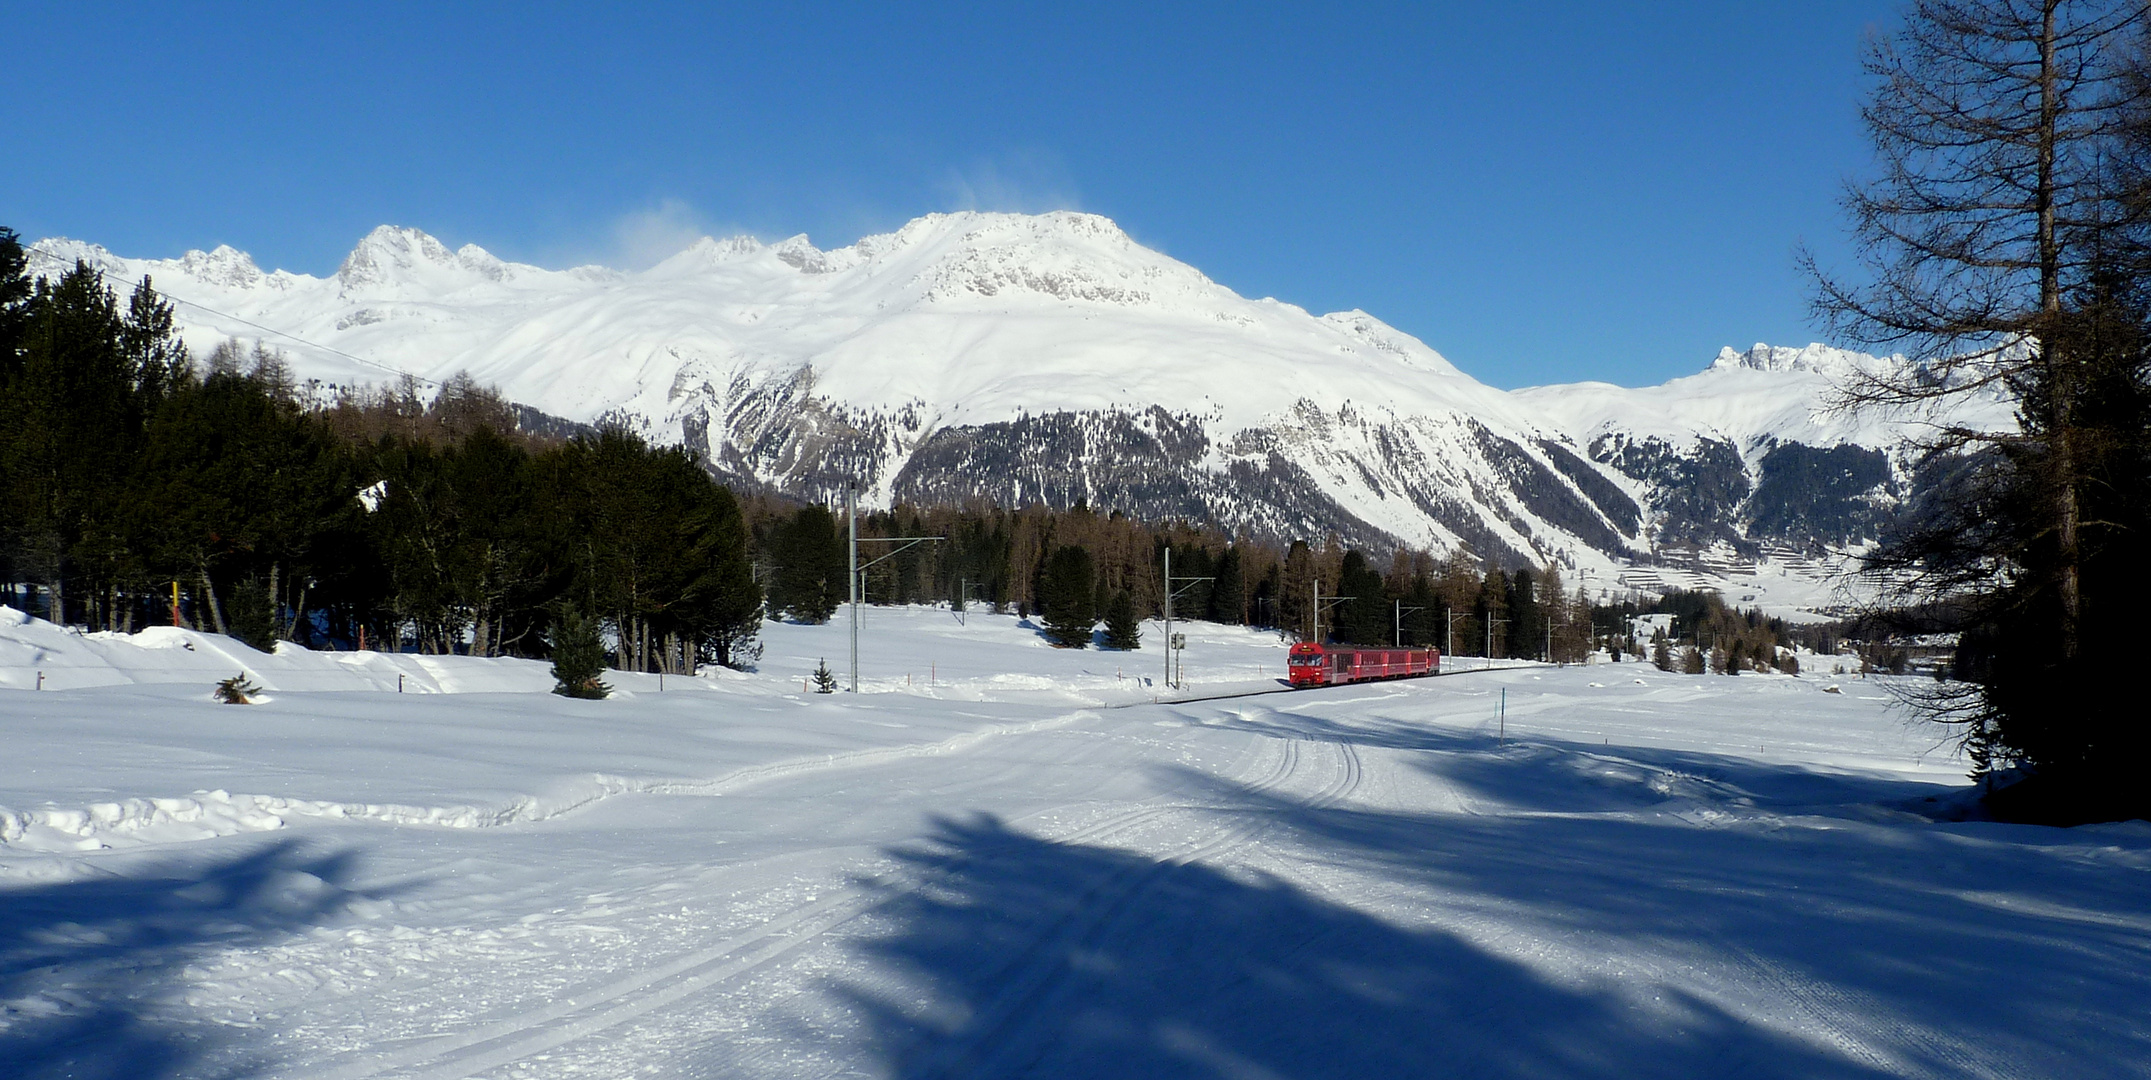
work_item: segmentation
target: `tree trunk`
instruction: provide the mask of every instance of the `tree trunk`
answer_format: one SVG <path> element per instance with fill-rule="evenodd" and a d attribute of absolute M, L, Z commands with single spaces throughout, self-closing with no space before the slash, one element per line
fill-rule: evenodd
<path fill-rule="evenodd" d="M 228 635 L 228 629 L 216 592 L 205 567 L 199 572 L 199 579 L 212 619 L 212 624 L 215 632 L 221 635 Z"/>
<path fill-rule="evenodd" d="M 298 628 L 301 624 L 305 616 L 305 605 L 307 597 L 307 587 L 303 580 L 298 589 L 297 599 L 293 608 L 293 612 L 286 636 L 293 640 L 297 639 Z M 314 636 L 310 631 L 307 636 L 308 644 L 312 642 Z"/>

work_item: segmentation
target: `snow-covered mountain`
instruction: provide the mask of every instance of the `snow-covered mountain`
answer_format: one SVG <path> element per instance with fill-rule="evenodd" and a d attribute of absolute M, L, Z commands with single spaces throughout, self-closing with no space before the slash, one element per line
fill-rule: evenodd
<path fill-rule="evenodd" d="M 332 278 L 264 271 L 228 246 L 171 260 L 125 259 L 79 241 L 41 241 L 43 272 L 84 259 L 126 282 L 147 276 L 179 306 L 190 344 L 203 351 L 225 337 L 262 338 L 291 354 L 300 375 L 338 386 L 410 373 L 434 381 L 463 370 L 521 403 L 573 421 L 623 423 L 659 441 L 687 443 L 727 477 L 821 499 L 858 477 L 870 504 L 983 497 L 1006 504 L 1087 502 L 1150 517 L 1178 516 L 1269 536 L 1338 535 L 1348 543 L 1457 547 L 1613 571 L 1637 558 L 1718 548 L 1752 556 L 1762 541 L 1797 548 L 1859 540 L 1896 498 L 1898 425 L 1827 413 L 1822 400 L 1834 376 L 1885 361 L 1826 348 L 1727 350 L 1703 373 L 1642 390 L 1592 383 L 1504 392 L 1472 380 L 1423 343 L 1359 310 L 1316 316 L 1285 302 L 1241 297 L 1092 214 L 937 214 L 827 252 L 800 236 L 777 243 L 704 239 L 650 270 L 628 274 L 591 266 L 557 272 L 501 260 L 473 245 L 454 251 L 418 230 L 382 226 L 362 240 Z"/>

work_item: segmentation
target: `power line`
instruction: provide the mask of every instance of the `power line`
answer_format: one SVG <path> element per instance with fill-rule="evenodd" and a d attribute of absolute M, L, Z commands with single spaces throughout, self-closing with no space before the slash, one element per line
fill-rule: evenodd
<path fill-rule="evenodd" d="M 337 348 L 314 342 L 291 333 L 271 327 L 161 291 L 158 296 L 173 303 L 184 304 L 215 316 L 285 338 L 307 347 L 334 354 L 364 365 L 375 368 L 437 388 L 443 386 L 440 382 L 373 360 L 358 356 Z M 31 247 L 23 249 L 28 255 L 44 258 L 72 269 L 75 262 L 87 262 L 79 259 L 71 261 L 53 253 Z M 100 266 L 96 268 L 101 275 L 138 288 L 143 282 L 133 280 Z"/>

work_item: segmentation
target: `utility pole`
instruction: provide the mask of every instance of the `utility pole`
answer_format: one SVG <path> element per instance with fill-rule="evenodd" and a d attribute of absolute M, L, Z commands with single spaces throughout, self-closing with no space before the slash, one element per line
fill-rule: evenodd
<path fill-rule="evenodd" d="M 1320 631 L 1320 614 L 1323 609 L 1336 603 L 1352 600 L 1357 597 L 1343 596 L 1325 596 L 1321 594 L 1319 579 L 1315 581 L 1314 594 L 1310 599 L 1313 639 L 1316 643 L 1320 643 L 1322 639 Z"/>
<path fill-rule="evenodd" d="M 1163 551 L 1164 577 L 1164 627 L 1166 639 L 1166 686 L 1179 689 L 1179 683 L 1175 655 L 1179 650 L 1172 630 L 1173 618 L 1172 602 L 1176 596 L 1202 582 L 1214 581 L 1214 577 L 1189 577 L 1175 578 L 1171 572 L 1171 546 L 1168 542 Z M 1175 582 L 1186 582 L 1184 589 L 1175 590 Z"/>
<path fill-rule="evenodd" d="M 849 693 L 858 693 L 858 657 L 860 588 L 858 558 L 858 535 L 854 485 L 848 481 L 845 488 L 845 508 L 849 534 L 847 579 L 849 587 Z"/>
<path fill-rule="evenodd" d="M 970 598 L 969 591 L 973 584 L 966 579 L 960 579 L 959 594 L 957 602 L 957 612 L 960 625 L 967 626 L 967 618 L 968 602 Z"/>
<path fill-rule="evenodd" d="M 1444 657 L 1450 657 L 1454 655 L 1454 607 L 1445 607 L 1445 611 L 1447 627 Z"/>
<path fill-rule="evenodd" d="M 1508 624 L 1511 620 L 1493 618 L 1490 611 L 1487 617 L 1487 640 L 1485 654 L 1485 666 L 1491 668 L 1493 656 L 1492 645 L 1493 628 L 1497 624 Z"/>
<path fill-rule="evenodd" d="M 864 564 L 860 565 L 858 546 L 863 540 L 858 536 L 855 484 L 848 481 L 845 488 L 845 506 L 849 535 L 848 557 L 850 644 L 850 693 L 858 692 L 859 666 L 858 651 L 860 608 L 864 571 L 920 543 L 944 541 L 946 537 L 895 537 L 865 538 L 864 543 L 901 543 L 898 547 Z"/>
<path fill-rule="evenodd" d="M 1417 612 L 1426 610 L 1422 607 L 1404 607 L 1400 599 L 1393 601 L 1395 607 L 1394 622 L 1395 646 L 1402 649 L 1401 617 L 1406 611 Z"/>

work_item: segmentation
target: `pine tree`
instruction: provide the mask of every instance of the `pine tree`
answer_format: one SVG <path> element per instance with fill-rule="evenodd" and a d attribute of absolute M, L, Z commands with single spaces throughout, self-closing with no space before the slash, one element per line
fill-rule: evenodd
<path fill-rule="evenodd" d="M 610 687 L 599 678 L 605 667 L 605 656 L 597 622 L 580 609 L 568 606 L 561 611 L 553 630 L 552 673 L 556 680 L 555 694 L 576 698 L 603 699 L 609 696 Z"/>
<path fill-rule="evenodd" d="M 1055 550 L 1042 569 L 1039 581 L 1040 600 L 1043 610 L 1045 635 L 1055 646 L 1066 648 L 1084 648 L 1089 644 L 1097 619 L 1095 607 L 1093 559 L 1086 549 L 1072 545 L 1063 545 Z"/>
<path fill-rule="evenodd" d="M 810 505 L 801 508 L 778 529 L 770 551 L 777 565 L 769 596 L 769 608 L 810 624 L 826 623 L 849 594 L 845 543 L 837 517 L 826 506 Z"/>
<path fill-rule="evenodd" d="M 231 636 L 257 650 L 264 652 L 274 652 L 277 638 L 276 631 L 277 622 L 273 599 L 265 582 L 258 577 L 249 577 L 233 588 L 230 602 L 226 605 L 228 622 Z"/>
<path fill-rule="evenodd" d="M 251 681 L 247 675 L 243 673 L 218 681 L 212 693 L 220 703 L 242 705 L 253 704 L 253 697 L 262 693 L 262 689 Z"/>
<path fill-rule="evenodd" d="M 1665 633 L 1661 630 L 1653 634 L 1651 655 L 1653 665 L 1660 671 L 1671 672 L 1673 668 L 1673 660 L 1668 642 Z"/>
<path fill-rule="evenodd" d="M 1700 675 L 1705 673 L 1705 658 L 1700 649 L 1695 646 L 1691 645 L 1683 648 L 1681 652 L 1681 668 L 1683 673 L 1691 675 Z"/>
<path fill-rule="evenodd" d="M 1125 651 L 1140 649 L 1140 623 L 1137 617 L 1132 596 L 1129 590 L 1123 589 L 1115 593 L 1108 607 L 1105 617 L 1104 648 Z"/>
<path fill-rule="evenodd" d="M 1374 569 L 1363 553 L 1355 549 L 1344 553 L 1336 594 L 1350 598 L 1340 602 L 1335 610 L 1335 639 L 1343 642 L 1366 646 L 1390 645 L 1394 634 L 1393 613 L 1381 574 Z"/>
<path fill-rule="evenodd" d="M 1229 625 L 1239 625 L 1245 622 L 1246 592 L 1242 554 L 1239 545 L 1228 547 L 1215 564 L 1215 582 L 1210 591 L 1205 617 L 1214 622 Z"/>
<path fill-rule="evenodd" d="M 826 659 L 822 659 L 812 674 L 812 680 L 815 694 L 830 694 L 835 692 L 837 688 L 837 679 L 827 666 Z"/>
<path fill-rule="evenodd" d="M 1521 567 L 1509 579 L 1507 608 L 1511 622 L 1506 628 L 1510 644 L 1506 655 L 1520 659 L 1541 658 L 1545 640 L 1546 605 L 1539 594 L 1537 576 L 1530 567 Z"/>

